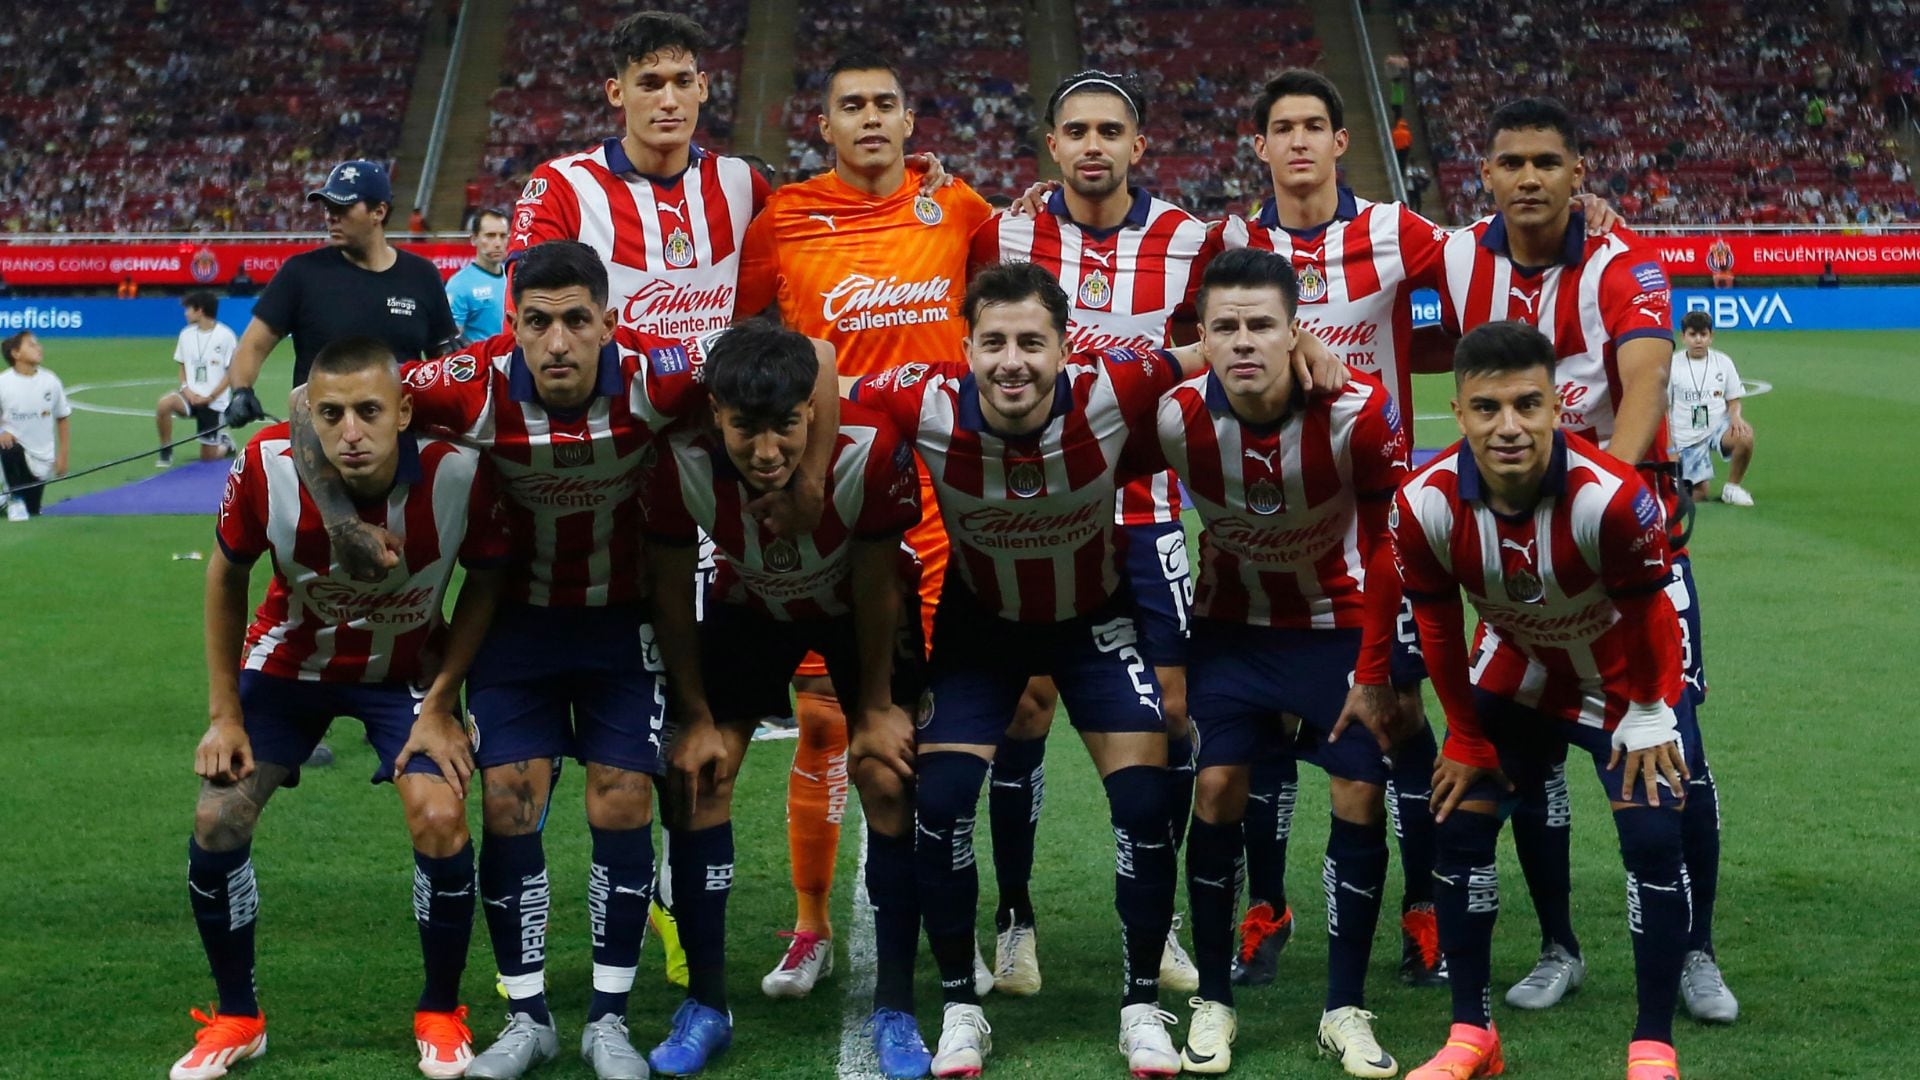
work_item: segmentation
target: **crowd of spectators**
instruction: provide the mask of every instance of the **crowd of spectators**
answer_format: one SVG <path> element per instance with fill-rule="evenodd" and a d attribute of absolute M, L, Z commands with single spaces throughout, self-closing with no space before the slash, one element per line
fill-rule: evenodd
<path fill-rule="evenodd" d="M 14 232 L 287 230 L 315 225 L 299 195 L 322 182 L 334 161 L 355 157 L 391 161 L 421 48 L 432 0 L 230 0 L 210 6 L 175 0 L 68 0 L 59 3 L 11 5 L 0 27 L 0 48 L 15 59 L 0 72 L 0 228 Z"/>
<path fill-rule="evenodd" d="M 1526 94 L 1559 97 L 1581 120 L 1589 189 L 1610 199 L 1634 222 L 1871 224 L 1920 219 L 1912 181 L 1884 112 L 1878 72 L 1842 42 L 1841 26 L 1820 6 L 1792 0 L 1626 0 L 1516 9 L 1493 0 L 1404 0 L 1401 26 L 1446 208 L 1456 222 L 1490 211 L 1478 174 L 1489 105 Z"/>
<path fill-rule="evenodd" d="M 613 24 L 636 8 L 619 0 L 520 0 L 514 7 L 498 85 L 491 97 L 488 140 L 475 185 L 467 192 L 470 206 L 509 205 L 534 167 L 556 156 L 586 149 L 624 130 L 621 115 L 607 102 L 603 86 L 615 66 L 604 42 Z M 648 0 L 647 8 L 685 13 L 699 22 L 714 44 L 700 59 L 709 81 L 709 100 L 703 106 L 695 143 L 709 149 L 726 151 L 731 143 L 747 11 L 747 0 Z"/>
<path fill-rule="evenodd" d="M 1268 167 L 1253 154 L 1252 137 L 1257 128 L 1249 112 L 1264 83 L 1284 67 L 1314 65 L 1322 51 L 1308 9 L 1296 0 L 1259 4 L 1221 0 L 1076 0 L 1075 9 L 1087 66 L 1136 76 L 1147 88 L 1149 149 L 1135 182 L 1205 217 L 1241 211 L 1263 198 L 1271 183 Z"/>
<path fill-rule="evenodd" d="M 827 71 L 837 56 L 858 51 L 878 53 L 898 65 L 916 122 L 909 151 L 938 153 L 946 170 L 964 179 L 986 195 L 1017 195 L 1037 177 L 1036 155 L 1041 145 L 1030 86 L 1024 8 L 978 2 L 934 5 L 903 5 L 894 0 L 805 0 L 800 4 L 795 55 L 794 91 L 782 109 L 789 150 L 783 170 L 787 179 L 803 179 L 831 166 L 830 151 L 819 135 L 817 119 L 822 110 Z"/>

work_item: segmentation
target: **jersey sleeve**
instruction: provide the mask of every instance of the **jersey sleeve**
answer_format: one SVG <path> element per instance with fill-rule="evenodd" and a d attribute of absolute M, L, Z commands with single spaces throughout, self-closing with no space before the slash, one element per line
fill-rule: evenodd
<path fill-rule="evenodd" d="M 734 315 L 737 319 L 760 314 L 777 300 L 779 285 L 779 255 L 775 222 L 778 210 L 769 204 L 749 225 L 743 244 L 737 279 L 738 296 Z"/>
<path fill-rule="evenodd" d="M 1670 285 L 1655 252 L 1636 248 L 1623 253 L 1608 264 L 1599 289 L 1599 304 L 1604 325 L 1615 348 L 1636 338 L 1652 338 L 1672 344 Z"/>
<path fill-rule="evenodd" d="M 467 437 L 474 431 L 486 408 L 492 368 L 483 359 L 471 353 L 459 353 L 451 356 L 407 363 L 401 367 L 402 381 L 411 399 L 413 425 L 427 432 L 455 438 Z"/>
<path fill-rule="evenodd" d="M 1180 367 L 1166 351 L 1113 348 L 1100 354 L 1100 362 L 1112 382 L 1124 414 L 1129 418 L 1152 422 L 1156 414 L 1159 398 L 1181 381 Z"/>
<path fill-rule="evenodd" d="M 1670 555 L 1666 521 L 1658 500 L 1635 478 L 1614 493 L 1602 516 L 1598 539 L 1599 570 L 1603 584 L 1610 596 L 1620 597 L 1641 595 L 1663 589 L 1671 576 Z"/>
<path fill-rule="evenodd" d="M 968 260 L 968 273 L 969 279 L 979 269 L 1001 262 L 1000 245 L 1000 217 L 995 215 L 980 225 L 972 234 Z"/>
<path fill-rule="evenodd" d="M 447 299 L 452 318 L 458 332 L 464 335 L 472 318 L 474 307 L 471 294 L 472 290 L 462 286 L 459 274 L 448 281 L 446 288 Z"/>
<path fill-rule="evenodd" d="M 1384 388 L 1377 386 L 1357 419 L 1350 447 L 1355 491 L 1359 500 L 1382 502 L 1391 499 L 1410 471 L 1410 450 L 1409 441 L 1396 404 Z"/>
<path fill-rule="evenodd" d="M 853 525 L 854 536 L 868 540 L 898 537 L 919 521 L 921 517 L 919 479 L 911 445 L 886 427 L 879 427 L 866 463 L 862 510 Z"/>
<path fill-rule="evenodd" d="M 997 213 L 977 191 L 963 181 L 956 179 L 950 188 L 954 193 L 949 201 L 949 210 L 956 215 L 960 227 L 969 238 L 975 236 L 983 225 Z"/>
<path fill-rule="evenodd" d="M 685 452 L 679 438 L 666 443 L 657 443 L 658 453 L 656 463 L 649 473 L 647 483 L 647 500 L 645 505 L 646 533 L 648 541 L 675 547 L 692 546 L 698 542 L 698 528 L 686 508 L 678 457 Z"/>
<path fill-rule="evenodd" d="M 498 476 L 488 456 L 481 455 L 475 471 L 469 495 L 467 527 L 458 556 L 462 565 L 470 569 L 485 569 L 498 566 L 508 561 L 513 551 L 513 539 L 502 502 Z"/>
<path fill-rule="evenodd" d="M 947 375 L 957 376 L 964 371 L 965 365 L 956 363 L 932 364 L 915 362 L 859 378 L 847 392 L 848 399 L 877 410 L 891 421 L 896 436 L 903 442 L 911 444 L 917 433 L 924 394 L 931 381 Z"/>
<path fill-rule="evenodd" d="M 262 443 L 270 439 L 286 439 L 290 436 L 288 425 L 281 423 L 263 428 L 235 459 L 226 482 L 216 526 L 216 539 L 227 558 L 236 564 L 250 564 L 270 549 L 267 533 L 268 493 L 262 457 Z"/>
<path fill-rule="evenodd" d="M 173 359 L 176 364 L 184 367 L 188 362 L 186 351 L 186 337 L 184 331 L 176 340 L 176 344 L 173 354 Z"/>
<path fill-rule="evenodd" d="M 1444 264 L 1442 254 L 1449 234 L 1447 230 L 1403 205 L 1400 209 L 1399 240 L 1405 272 L 1405 280 L 1407 288 L 1437 288 L 1441 277 L 1441 268 Z"/>
<path fill-rule="evenodd" d="M 622 361 L 627 365 L 630 384 L 630 405 L 635 415 L 657 428 L 689 414 L 707 401 L 699 356 L 684 345 L 658 338 L 641 337 L 630 344 L 635 350 Z"/>
<path fill-rule="evenodd" d="M 70 417 L 73 411 L 62 382 L 54 378 L 54 398 L 51 408 L 52 416 L 56 419 L 66 419 Z"/>
<path fill-rule="evenodd" d="M 550 240 L 561 239 L 578 239 L 580 231 L 580 214 L 578 202 L 571 186 L 550 163 L 543 163 L 535 169 L 515 204 L 507 258 L 511 263 L 528 249 Z"/>
<path fill-rule="evenodd" d="M 757 169 L 752 169 L 750 182 L 751 188 L 751 217 L 757 217 L 764 208 L 773 189 L 766 177 Z"/>

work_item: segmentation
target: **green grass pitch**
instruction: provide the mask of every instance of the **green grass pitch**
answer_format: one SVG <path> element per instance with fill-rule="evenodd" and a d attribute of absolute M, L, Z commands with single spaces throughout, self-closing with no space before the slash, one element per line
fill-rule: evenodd
<path fill-rule="evenodd" d="M 1913 435 L 1920 385 L 1907 374 L 1920 335 L 1883 333 L 1724 334 L 1743 375 L 1773 385 L 1747 407 L 1759 435 L 1752 510 L 1702 506 L 1694 543 L 1712 694 L 1702 719 L 1722 789 L 1726 844 L 1717 935 L 1724 967 L 1744 1009 L 1737 1027 L 1709 1031 L 1680 1019 L 1676 1039 L 1689 1078 L 1893 1076 L 1919 1052 L 1911 950 L 1917 886 L 1913 716 L 1895 651 L 1916 641 L 1920 520 Z M 191 1040 L 186 1010 L 212 996 L 181 878 L 195 786 L 189 756 L 205 722 L 199 597 L 205 564 L 172 557 L 211 546 L 211 521 L 177 516 L 0 522 L 0 878 L 0 982 L 9 1005 L 0 1077 L 157 1077 Z M 254 844 L 262 895 L 258 982 L 272 1028 L 271 1053 L 234 1075 L 266 1078 L 414 1076 L 409 1016 L 419 979 L 406 835 L 392 790 L 368 786 L 372 755 L 346 723 L 333 736 L 341 762 L 274 799 Z M 1110 896 L 1111 848 L 1098 782 L 1064 724 L 1054 738 L 1035 889 L 1046 990 L 1035 1000 L 988 1000 L 995 1076 L 1114 1077 L 1119 953 Z M 808 1001 L 771 1003 L 756 990 L 790 918 L 781 796 L 792 743 L 756 744 L 742 776 L 730 948 L 736 1044 L 710 1071 L 716 1077 L 834 1076 L 846 1022 L 867 1012 L 845 965 L 857 844 L 847 829 L 835 906 L 843 968 Z M 1575 914 L 1591 967 L 1586 989 L 1547 1015 L 1499 1009 L 1511 1076 L 1618 1078 L 1634 1002 L 1621 870 L 1598 785 L 1576 779 Z M 1292 854 L 1291 893 L 1302 927 L 1275 986 L 1243 994 L 1234 1076 L 1332 1078 L 1342 1074 L 1312 1048 L 1326 953 L 1318 867 L 1326 826 L 1326 790 L 1306 771 Z M 585 831 L 577 771 L 565 781 L 546 834 L 556 885 L 550 975 L 564 1054 L 538 1076 L 587 1077 L 572 1049 L 588 990 Z M 142 382 L 79 392 L 83 403 L 145 410 L 171 375 L 170 341 L 47 341 L 48 364 L 70 385 Z M 1403 990 L 1394 977 L 1398 939 L 1389 923 L 1376 941 L 1371 1000 L 1383 1044 L 1411 1068 L 1446 1035 L 1445 992 Z M 1495 952 L 1496 991 L 1527 968 L 1535 951 L 1534 919 L 1506 844 L 1504 912 Z M 75 468 L 152 445 L 150 420 L 83 411 L 73 419 Z M 680 995 L 659 978 L 659 947 L 649 942 L 631 1012 L 636 1044 L 657 1042 Z M 465 989 L 479 1041 L 491 1037 L 499 1016 L 484 933 L 477 928 Z M 54 497 L 152 474 L 145 460 L 56 489 Z M 923 950 L 919 979 L 923 1030 L 937 1036 L 937 988 Z M 1444 414 L 1446 380 L 1422 383 L 1416 413 Z M 1447 421 L 1423 420 L 1418 433 L 1430 447 L 1453 437 Z M 983 850 L 983 897 L 994 895 Z"/>

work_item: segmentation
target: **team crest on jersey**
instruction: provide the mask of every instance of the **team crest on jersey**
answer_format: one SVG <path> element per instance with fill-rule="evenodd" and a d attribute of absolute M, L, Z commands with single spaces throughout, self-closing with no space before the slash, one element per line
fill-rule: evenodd
<path fill-rule="evenodd" d="M 548 189 L 548 181 L 543 178 L 534 178 L 529 180 L 519 196 L 518 203 L 525 205 L 536 205 L 540 203 Z"/>
<path fill-rule="evenodd" d="M 445 359 L 442 363 L 446 379 L 451 382 L 462 383 L 471 381 L 477 374 L 479 366 L 476 357 L 470 354 L 462 354 Z"/>
<path fill-rule="evenodd" d="M 406 385 L 416 389 L 424 390 L 429 389 L 441 380 L 444 369 L 444 360 L 435 359 L 416 364 L 408 365 L 404 370 L 402 382 Z"/>
<path fill-rule="evenodd" d="M 1096 269 L 1082 281 L 1078 291 L 1079 306 L 1092 309 L 1105 309 L 1113 300 L 1113 289 L 1109 280 L 1101 270 Z"/>
<path fill-rule="evenodd" d="M 917 729 L 925 729 L 930 723 L 933 717 L 935 708 L 935 700 L 933 691 L 929 689 L 922 694 L 916 714 L 915 725 Z"/>
<path fill-rule="evenodd" d="M 930 226 L 939 224 L 944 219 L 944 212 L 940 205 L 931 197 L 924 195 L 919 195 L 914 201 L 913 207 L 916 218 L 924 224 Z"/>
<path fill-rule="evenodd" d="M 1325 299 L 1328 292 L 1328 282 L 1323 272 L 1316 265 L 1308 264 L 1300 269 L 1297 275 L 1298 281 L 1299 299 L 1300 303 L 1315 303 Z"/>
<path fill-rule="evenodd" d="M 534 224 L 535 216 L 535 211 L 530 207 L 523 206 L 516 211 L 514 223 L 515 232 L 529 232 Z"/>
<path fill-rule="evenodd" d="M 1280 487 L 1269 479 L 1263 478 L 1246 487 L 1246 503 L 1249 510 L 1262 515 L 1271 515 L 1285 509 L 1284 495 Z"/>
<path fill-rule="evenodd" d="M 1728 242 L 1723 239 L 1718 239 L 1709 247 L 1704 263 L 1711 273 L 1722 274 L 1730 272 L 1734 265 L 1734 253 Z"/>
<path fill-rule="evenodd" d="M 555 466 L 562 468 L 576 468 L 591 465 L 594 459 L 593 442 L 588 438 L 564 438 L 556 436 L 551 446 Z"/>
<path fill-rule="evenodd" d="M 763 550 L 763 563 L 769 571 L 778 574 L 790 573 L 800 566 L 800 554 L 791 540 L 779 537 Z"/>
<path fill-rule="evenodd" d="M 905 389 L 917 384 L 924 379 L 930 370 L 928 365 L 921 363 L 911 363 L 902 365 L 895 370 L 895 383 L 898 388 Z M 875 385 L 882 385 L 877 380 Z"/>
<path fill-rule="evenodd" d="M 1544 584 L 1538 575 L 1525 567 L 1504 575 L 1503 582 L 1504 590 L 1509 599 L 1521 603 L 1537 603 L 1544 595 Z"/>
<path fill-rule="evenodd" d="M 1008 489 L 1013 495 L 1023 498 L 1029 498 L 1040 494 L 1045 486 L 1045 475 L 1039 459 L 1026 458 L 1009 461 L 1006 476 Z"/>
<path fill-rule="evenodd" d="M 684 268 L 694 261 L 694 245 L 688 233 L 682 228 L 676 227 L 665 242 L 665 258 L 669 266 L 675 268 Z"/>

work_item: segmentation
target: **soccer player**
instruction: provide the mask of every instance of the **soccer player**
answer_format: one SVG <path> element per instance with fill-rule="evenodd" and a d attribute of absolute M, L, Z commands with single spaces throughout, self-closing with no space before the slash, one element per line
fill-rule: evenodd
<path fill-rule="evenodd" d="M 1754 431 L 1742 414 L 1743 385 L 1731 358 L 1713 347 L 1714 331 L 1711 316 L 1703 311 L 1690 311 L 1680 320 L 1684 348 L 1672 354 L 1668 393 L 1668 425 L 1678 458 L 1680 482 L 1689 485 L 1695 501 L 1710 499 L 1714 469 L 1710 454 L 1716 452 L 1731 464 L 1727 482 L 1721 490 L 1721 501 L 1734 506 L 1753 506 L 1753 499 L 1741 484 L 1753 455 Z"/>
<path fill-rule="evenodd" d="M 608 306 L 606 270 L 594 250 L 576 241 L 551 241 L 527 252 L 515 267 L 513 328 L 472 351 L 406 368 L 417 422 L 486 449 L 502 475 L 508 516 L 528 561 L 507 581 L 504 604 L 475 661 L 466 704 L 480 735 L 475 762 L 482 771 L 484 836 L 478 875 L 497 966 L 509 995 L 507 1028 L 469 1067 L 468 1077 L 513 1078 L 557 1054 L 557 1031 L 545 997 L 546 934 L 552 894 L 540 829 L 563 756 L 585 763 L 587 819 L 592 840 L 588 890 L 594 969 L 581 1052 L 602 1079 L 645 1077 L 646 1061 L 631 1045 L 625 1018 L 653 881 L 652 776 L 658 772 L 664 691 L 642 584 L 643 485 L 655 431 L 705 404 L 694 361 L 683 345 L 620 328 Z M 792 493 L 764 499 L 754 510 L 767 515 L 775 502 L 801 502 L 798 532 L 815 520 L 830 435 L 811 439 Z M 309 488 L 329 491 L 320 507 L 338 546 L 384 543 L 344 515 L 324 465 L 308 455 L 301 460 Z M 823 365 L 814 407 L 837 423 L 837 398 L 830 365 Z"/>
<path fill-rule="evenodd" d="M 775 302 L 786 326 L 833 344 L 842 375 L 869 376 L 910 360 L 959 361 L 965 332 L 960 311 L 972 235 L 991 213 L 981 196 L 960 181 L 926 192 L 926 168 L 903 153 L 914 126 L 898 74 L 887 60 L 867 53 L 840 58 L 830 68 L 819 130 L 835 150 L 833 170 L 777 190 L 748 231 L 740 274 L 739 312 L 753 314 Z M 798 911 L 790 946 L 761 987 L 772 996 L 803 996 L 832 967 L 832 931 L 827 912 L 842 809 L 845 805 L 847 724 L 823 667 L 811 661 L 800 667 L 795 705 L 801 736 L 789 782 L 789 838 Z M 921 588 L 923 627 L 929 619 L 946 567 L 946 543 L 931 488 L 922 477 L 922 520 L 907 536 L 923 564 Z M 981 984 L 990 988 L 992 976 L 981 963 Z"/>
<path fill-rule="evenodd" d="M 39 514 L 46 483 L 68 473 L 71 407 L 60 378 L 44 366 L 44 349 L 38 337 L 30 331 L 20 331 L 0 342 L 0 356 L 7 366 L 0 370 L 0 466 L 7 490 L 6 509 L 9 521 L 24 521 Z"/>
<path fill-rule="evenodd" d="M 308 388 L 312 435 L 361 519 L 394 533 L 397 563 L 382 583 L 356 582 L 328 559 L 327 529 L 296 471 L 288 425 L 261 430 L 235 462 L 224 495 L 206 581 L 205 629 L 211 722 L 195 754 L 194 771 L 203 778 L 188 853 L 189 896 L 220 999 L 210 1015 L 192 1011 L 202 1024 L 193 1048 L 171 1067 L 172 1080 L 206 1080 L 266 1051 L 266 1026 L 254 992 L 255 930 L 260 904 L 249 847 L 261 810 L 276 790 L 297 785 L 301 766 L 335 716 L 358 718 L 381 761 L 373 779 L 395 783 L 414 846 L 413 899 L 426 978 L 413 1021 L 421 1072 L 430 1077 L 461 1077 L 473 1055 L 459 992 L 474 912 L 474 860 L 463 799 L 475 764 L 468 732 L 458 715 L 458 689 L 492 616 L 509 541 L 496 514 L 493 470 L 477 450 L 414 434 L 410 399 L 390 348 L 378 340 L 350 337 L 315 356 Z M 271 556 L 274 576 L 249 626 L 245 613 L 250 568 L 262 554 Z M 468 569 L 450 624 L 442 621 L 442 601 L 457 560 Z"/>
<path fill-rule="evenodd" d="M 162 395 L 156 403 L 156 427 L 161 447 L 155 468 L 167 468 L 172 464 L 172 427 L 175 416 L 192 416 L 199 432 L 199 458 L 205 462 L 226 457 L 229 444 L 219 425 L 228 402 L 227 373 L 238 344 L 232 329 L 217 321 L 218 299 L 212 292 L 196 291 L 182 299 L 187 325 L 179 335 L 173 358 L 179 369 L 179 384 Z"/>
<path fill-rule="evenodd" d="M 869 838 L 866 880 L 875 907 L 877 974 L 870 1030 L 880 1071 L 888 1077 L 924 1077 L 931 1059 L 913 1018 L 912 976 L 920 934 L 914 884 L 911 781 L 914 731 L 906 710 L 918 706 L 925 658 L 917 613 L 917 563 L 901 545 L 905 530 L 920 521 L 919 488 L 912 452 L 884 419 L 855 404 L 843 404 L 827 481 L 831 497 L 819 528 L 807 536 L 782 539 L 743 508 L 789 482 L 818 419 L 806 398 L 817 377 L 815 345 L 802 335 L 756 319 L 724 332 L 708 348 L 705 374 L 713 422 L 673 436 L 652 480 L 648 530 L 659 639 L 676 713 L 663 806 L 672 851 L 678 927 L 689 961 L 690 986 L 669 1038 L 649 1056 L 656 1071 L 677 1076 L 695 1072 L 732 1038 L 724 971 L 724 927 L 734 859 L 731 805 L 735 778 L 758 720 L 784 709 L 793 668 L 809 650 L 822 656 L 852 723 L 849 771 L 859 790 Z M 697 625 L 694 565 L 702 532 L 718 546 L 717 575 Z"/>
<path fill-rule="evenodd" d="M 1626 1073 L 1628 1080 L 1677 1080 L 1671 1022 L 1689 933 L 1690 895 L 1683 855 L 1682 820 L 1691 747 L 1677 618 L 1666 594 L 1670 572 L 1665 515 L 1633 469 L 1567 427 L 1555 343 L 1526 323 L 1493 320 L 1469 332 L 1457 347 L 1454 412 L 1464 438 L 1409 478 L 1394 501 L 1392 531 L 1406 595 L 1412 599 L 1431 678 L 1447 719 L 1447 737 L 1433 779 L 1438 845 L 1435 892 L 1452 990 L 1453 1022 L 1446 1046 L 1408 1080 L 1461 1080 L 1500 1073 L 1504 1055 L 1489 1009 L 1489 954 L 1500 899 L 1495 850 L 1503 807 L 1515 787 L 1539 786 L 1571 747 L 1587 751 L 1611 803 L 1625 868 L 1638 1002 Z M 1480 617 L 1469 665 L 1460 598 L 1463 588 Z"/>
<path fill-rule="evenodd" d="M 1498 212 L 1448 237 L 1440 283 L 1442 324 L 1457 334 L 1493 320 L 1515 319 L 1535 325 L 1554 343 L 1561 425 L 1647 473 L 1670 516 L 1675 504 L 1664 428 L 1671 352 L 1670 290 L 1656 251 L 1622 228 L 1602 237 L 1589 236 L 1570 200 L 1585 176 L 1573 120 L 1562 104 L 1533 97 L 1504 104 L 1491 117 L 1481 174 Z M 1540 789 L 1524 788 L 1514 838 L 1542 926 L 1542 954 L 1533 971 L 1508 991 L 1507 1002 L 1518 1007 L 1549 1008 L 1582 982 L 1585 967 L 1570 920 L 1570 807 L 1564 793 L 1564 770 L 1557 770 Z M 1686 979 L 1688 1008 L 1698 1017 L 1731 1021 L 1738 1008 L 1719 971 L 1710 936 L 1719 858 L 1719 816 L 1717 792 L 1690 708 L 1681 717 L 1694 772 L 1684 814 L 1693 914 Z M 1698 707 L 1705 696 L 1698 595 L 1684 551 L 1672 554 L 1674 605 L 1685 623 L 1687 676 Z"/>
<path fill-rule="evenodd" d="M 1028 260 L 1054 274 L 1072 300 L 1067 331 L 1069 352 L 1095 352 L 1108 348 L 1157 349 L 1167 345 L 1175 318 L 1191 321 L 1193 294 L 1212 244 L 1206 223 L 1128 183 L 1129 172 L 1145 154 L 1145 95 L 1131 79 L 1098 70 L 1069 75 L 1051 94 L 1045 115 L 1048 147 L 1065 178 L 1036 215 L 997 214 L 974 236 L 972 260 L 976 265 Z M 1116 504 L 1120 544 L 1146 659 L 1156 670 L 1169 732 L 1169 804 L 1176 845 L 1183 838 L 1192 792 L 1192 746 L 1186 707 L 1187 610 L 1192 589 L 1177 485 L 1167 472 L 1126 484 Z M 1035 838 L 1044 790 L 1044 753 L 1058 695 L 1046 680 L 1038 680 L 1022 698 L 1018 716 L 993 761 L 989 794 L 995 873 L 1000 894 L 996 913 L 995 990 L 1017 994 L 1034 994 L 1041 986 L 1030 884 Z M 1199 985 L 1191 963 L 1174 933 L 1163 950 L 1160 980 L 1169 989 L 1189 993 Z"/>
<path fill-rule="evenodd" d="M 500 333 L 504 324 L 506 293 L 504 261 L 508 238 L 506 215 L 497 209 L 481 209 L 474 217 L 472 239 L 475 249 L 475 259 L 446 282 L 446 293 L 461 345 L 471 345 Z"/>
<path fill-rule="evenodd" d="M 1197 306 L 1207 373 L 1177 385 L 1158 405 L 1158 449 L 1179 475 L 1202 520 L 1191 669 L 1193 714 L 1198 731 L 1198 783 L 1187 858 L 1187 883 L 1200 985 L 1181 1063 L 1188 1072 L 1227 1072 L 1237 1025 L 1230 975 L 1243 820 L 1253 763 L 1277 745 L 1328 772 L 1333 814 L 1324 865 L 1329 931 L 1328 984 L 1318 1042 L 1354 1077 L 1393 1077 L 1398 1066 L 1374 1038 L 1364 998 L 1365 977 L 1387 869 L 1386 788 L 1394 725 L 1401 717 L 1391 684 L 1389 655 L 1400 596 L 1386 528 L 1390 498 L 1407 471 L 1408 439 L 1396 407 L 1379 380 L 1357 372 L 1338 394 L 1307 397 L 1287 362 L 1294 345 L 1297 286 L 1292 262 L 1272 252 L 1236 249 L 1213 259 L 1202 279 Z M 1282 713 L 1302 718 L 1297 740 L 1285 735 Z"/>

